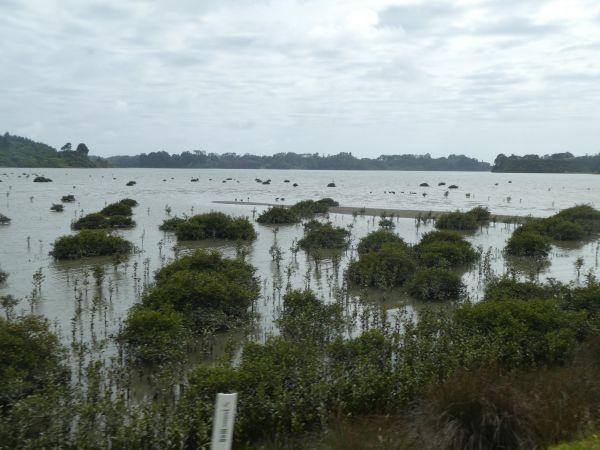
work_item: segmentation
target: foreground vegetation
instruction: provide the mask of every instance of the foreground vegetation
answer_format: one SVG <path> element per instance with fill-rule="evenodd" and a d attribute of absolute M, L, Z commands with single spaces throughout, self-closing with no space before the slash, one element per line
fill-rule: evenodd
<path fill-rule="evenodd" d="M 170 381 L 150 400 L 134 403 L 127 401 L 128 384 L 123 377 L 102 383 L 103 368 L 95 362 L 88 365 L 85 384 L 65 385 L 65 354 L 45 321 L 29 316 L 0 321 L 0 339 L 3 392 L 0 427 L 1 444 L 7 448 L 202 448 L 210 442 L 214 399 L 217 392 L 238 392 L 238 408 L 234 436 L 237 447 L 294 448 L 345 448 L 351 436 L 353 448 L 438 448 L 540 448 L 585 436 L 600 417 L 600 337 L 598 330 L 600 285 L 590 276 L 585 286 L 523 284 L 511 278 L 493 280 L 483 301 L 477 304 L 466 303 L 454 309 L 422 312 L 418 321 L 405 320 L 395 326 L 381 320 L 355 337 L 344 336 L 349 324 L 339 301 L 325 302 L 309 291 L 288 291 L 277 320 L 281 333 L 261 343 L 247 343 L 237 363 L 198 364 L 180 395 L 172 394 Z M 159 330 L 158 341 L 178 349 L 178 341 L 162 339 L 181 322 L 204 323 L 205 313 L 186 315 L 196 309 L 188 302 L 196 296 L 170 296 L 175 287 L 170 280 L 179 275 L 202 277 L 202 268 L 226 272 L 225 278 L 244 271 L 239 261 L 223 259 L 214 254 L 202 253 L 181 259 L 157 274 L 157 286 L 139 308 L 147 311 L 135 325 L 129 320 L 126 331 L 136 346 L 144 336 L 153 345 L 150 330 Z M 186 312 L 177 320 L 162 316 L 168 310 Z M 538 292 L 534 297 L 519 298 L 525 292 Z M 174 293 L 188 285 L 181 283 Z"/>

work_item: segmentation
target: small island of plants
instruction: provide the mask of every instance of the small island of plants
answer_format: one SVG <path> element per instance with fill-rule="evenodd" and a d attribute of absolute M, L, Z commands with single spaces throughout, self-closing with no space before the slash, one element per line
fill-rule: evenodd
<path fill-rule="evenodd" d="M 164 231 L 169 231 L 174 232 L 179 240 L 186 240 L 190 241 L 197 240 L 213 239 L 242 240 L 244 241 L 256 239 L 256 233 L 253 226 L 247 218 L 241 217 L 233 217 L 220 212 L 208 212 L 210 213 L 201 214 L 186 218 L 174 218 L 166 219 L 159 228 Z"/>
<path fill-rule="evenodd" d="M 349 243 L 350 233 L 347 229 L 333 226 L 332 222 L 327 222 L 323 223 L 316 220 L 311 220 L 304 225 L 304 234 L 303 238 L 299 240 L 298 244 L 300 248 L 309 251 L 324 249 L 344 249 L 348 247 Z"/>
<path fill-rule="evenodd" d="M 135 222 L 131 217 L 133 213 L 132 208 L 137 206 L 137 201 L 130 199 L 124 199 L 117 202 L 110 204 L 103 208 L 100 212 L 88 214 L 80 218 L 72 224 L 72 228 L 76 230 L 91 229 L 125 229 L 135 227 Z"/>
<path fill-rule="evenodd" d="M 63 236 L 57 239 L 53 245 L 53 249 L 50 253 L 54 258 L 59 260 L 68 259 L 77 259 L 85 257 L 125 255 L 131 252 L 133 248 L 132 244 L 126 240 L 118 236 L 113 235 L 105 230 L 83 230 L 74 235 Z"/>

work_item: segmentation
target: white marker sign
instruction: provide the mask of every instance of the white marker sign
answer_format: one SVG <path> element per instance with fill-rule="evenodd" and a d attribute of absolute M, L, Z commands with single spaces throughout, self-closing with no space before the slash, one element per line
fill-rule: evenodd
<path fill-rule="evenodd" d="M 232 440 L 236 409 L 237 393 L 228 394 L 219 393 L 216 400 L 213 424 L 211 450 L 230 450 L 232 445 Z"/>

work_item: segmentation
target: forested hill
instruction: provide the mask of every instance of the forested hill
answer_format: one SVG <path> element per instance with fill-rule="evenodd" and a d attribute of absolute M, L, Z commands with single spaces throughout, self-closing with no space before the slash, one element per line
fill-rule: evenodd
<path fill-rule="evenodd" d="M 164 151 L 132 156 L 116 156 L 107 158 L 108 162 L 115 167 L 170 168 L 228 168 L 251 169 L 296 169 L 319 170 L 421 170 L 444 171 L 489 171 L 491 167 L 489 163 L 461 155 L 451 155 L 447 157 L 433 158 L 428 154 L 424 155 L 383 155 L 375 159 L 363 158 L 357 158 L 350 153 L 340 153 L 329 156 L 322 156 L 316 153 L 312 154 L 280 153 L 270 156 L 262 156 L 246 154 L 240 155 L 233 153 L 216 154 L 197 151 L 171 155 Z"/>
<path fill-rule="evenodd" d="M 517 156 L 512 154 L 509 158 L 503 154 L 498 155 L 494 163 L 492 170 L 494 172 L 533 173 L 600 173 L 600 154 L 589 156 L 583 156 L 577 157 L 568 152 L 542 156 L 534 155 Z"/>
<path fill-rule="evenodd" d="M 87 156 L 89 151 L 86 145 L 81 142 L 74 151 L 70 143 L 65 144 L 60 151 L 46 144 L 35 142 L 29 139 L 5 133 L 4 135 L 0 135 L 0 167 L 82 167 L 86 168 L 107 167 L 108 165 L 104 160 Z"/>

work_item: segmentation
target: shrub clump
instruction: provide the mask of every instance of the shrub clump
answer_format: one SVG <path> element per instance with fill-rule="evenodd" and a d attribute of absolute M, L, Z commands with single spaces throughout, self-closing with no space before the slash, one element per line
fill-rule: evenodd
<path fill-rule="evenodd" d="M 322 344 L 329 341 L 334 337 L 340 334 L 343 324 L 343 307 L 338 303 L 326 304 L 311 291 L 304 291 L 294 290 L 285 294 L 283 298 L 283 309 L 276 322 L 285 338 L 290 340 L 315 342 Z"/>
<path fill-rule="evenodd" d="M 53 257 L 60 260 L 65 259 L 76 259 L 84 257 L 98 256 L 121 255 L 130 253 L 133 248 L 131 243 L 118 236 L 115 236 L 104 230 L 84 230 L 74 235 L 64 236 L 57 239 L 53 245 L 53 249 L 50 253 Z"/>
<path fill-rule="evenodd" d="M 31 394 L 41 394 L 46 388 L 59 386 L 68 380 L 68 373 L 65 362 L 65 352 L 61 345 L 57 336 L 51 332 L 48 322 L 43 318 L 36 316 L 22 316 L 10 321 L 0 318 L 0 407 L 4 410 L 13 403 Z"/>
<path fill-rule="evenodd" d="M 389 230 L 382 229 L 371 232 L 360 240 L 357 249 L 359 255 L 362 255 L 372 251 L 379 251 L 384 244 L 397 244 L 408 249 L 408 247 L 400 236 Z"/>
<path fill-rule="evenodd" d="M 9 224 L 11 221 L 12 220 L 8 217 L 2 214 L 0 214 L 0 224 Z"/>
<path fill-rule="evenodd" d="M 290 209 L 294 214 L 301 218 L 309 218 L 317 214 L 324 214 L 328 212 L 329 207 L 327 204 L 312 200 L 305 200 L 295 203 Z"/>
<path fill-rule="evenodd" d="M 61 202 L 66 203 L 70 203 L 75 202 L 75 196 L 71 194 L 67 194 L 69 195 L 62 196 L 61 201 Z"/>
<path fill-rule="evenodd" d="M 333 226 L 331 222 L 322 223 L 315 220 L 311 220 L 304 225 L 304 236 L 298 243 L 299 247 L 305 250 L 328 249 L 346 249 L 349 243 L 350 232 L 343 228 Z"/>
<path fill-rule="evenodd" d="M 130 310 L 124 323 L 124 328 L 119 337 L 128 347 L 131 357 L 141 363 L 155 364 L 177 359 L 183 357 L 183 348 L 182 344 L 185 340 L 187 335 L 182 314 L 176 312 L 171 309 L 157 310 L 137 305 Z"/>
<path fill-rule="evenodd" d="M 454 272 L 444 269 L 436 267 L 422 268 L 418 270 L 408 284 L 407 288 L 410 295 L 420 300 L 429 301 L 440 301 L 457 300 L 463 296 L 465 287 L 461 280 L 460 276 Z"/>
<path fill-rule="evenodd" d="M 0 285 L 4 284 L 8 278 L 8 273 L 0 269 Z"/>
<path fill-rule="evenodd" d="M 190 217 L 175 225 L 175 232 L 179 240 L 193 240 L 216 239 L 239 240 L 252 240 L 256 238 L 256 233 L 252 225 L 247 218 L 235 218 L 219 212 L 211 212 Z"/>
<path fill-rule="evenodd" d="M 509 255 L 516 256 L 535 257 L 542 258 L 547 256 L 551 248 L 551 242 L 550 238 L 538 233 L 527 231 L 522 231 L 517 229 L 509 239 L 505 248 L 506 253 Z"/>
<path fill-rule="evenodd" d="M 61 204 L 53 204 L 50 208 L 51 211 L 56 212 L 63 212 L 64 210 L 64 206 Z"/>
<path fill-rule="evenodd" d="M 99 213 L 105 216 L 130 216 L 133 214 L 131 206 L 128 203 L 116 202 L 111 204 L 110 204 L 103 208 Z"/>
<path fill-rule="evenodd" d="M 184 223 L 187 219 L 178 217 L 171 217 L 173 218 L 165 219 L 163 222 L 158 228 L 162 231 L 175 232 L 180 224 Z"/>
<path fill-rule="evenodd" d="M 484 207 L 479 206 L 466 212 L 456 211 L 442 214 L 437 218 L 435 226 L 439 229 L 449 230 L 470 231 L 476 230 L 480 227 L 488 223 L 490 219 L 490 213 L 488 209 Z"/>
<path fill-rule="evenodd" d="M 258 216 L 257 222 L 263 224 L 275 224 L 279 225 L 299 223 L 300 219 L 297 214 L 294 210 L 283 207 L 278 206 L 274 206 L 265 211 Z"/>
<path fill-rule="evenodd" d="M 477 260 L 478 254 L 473 248 L 471 244 L 459 233 L 454 231 L 432 231 L 424 235 L 419 243 L 415 247 L 415 251 L 421 264 L 427 267 L 455 267 L 469 264 Z"/>
<path fill-rule="evenodd" d="M 240 259 L 225 259 L 216 251 L 197 250 L 194 254 L 182 258 L 164 267 L 155 274 L 156 285 L 143 296 L 141 306 L 130 310 L 122 337 L 130 348 L 132 356 L 145 363 L 153 364 L 183 356 L 182 345 L 178 341 L 188 334 L 205 335 L 217 331 L 225 330 L 247 321 L 250 316 L 249 308 L 256 299 L 260 291 L 253 267 Z"/>
<path fill-rule="evenodd" d="M 389 289 L 401 286 L 411 278 L 416 268 L 414 258 L 407 249 L 406 245 L 403 243 L 385 243 L 376 250 L 372 250 L 367 253 L 361 254 L 359 260 L 351 262 L 348 268 L 347 276 L 350 281 L 358 285 L 380 288 L 381 289 Z"/>
<path fill-rule="evenodd" d="M 45 176 L 36 176 L 33 181 L 34 182 L 41 183 L 52 182 L 52 179 L 44 177 Z"/>
<path fill-rule="evenodd" d="M 561 211 L 553 216 L 541 219 L 531 219 L 517 228 L 507 242 L 505 249 L 506 253 L 513 256 L 546 257 L 551 249 L 551 240 L 564 241 L 578 241 L 600 232 L 600 212 L 589 205 L 579 205 Z"/>

